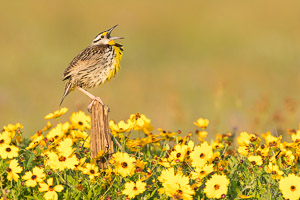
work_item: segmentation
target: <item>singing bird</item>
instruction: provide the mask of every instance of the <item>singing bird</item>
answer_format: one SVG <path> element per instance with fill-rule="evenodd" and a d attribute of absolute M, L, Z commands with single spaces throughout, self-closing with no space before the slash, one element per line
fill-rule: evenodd
<path fill-rule="evenodd" d="M 120 68 L 120 63 L 123 53 L 123 46 L 120 44 L 114 41 L 118 39 L 123 39 L 123 37 L 111 37 L 111 33 L 113 29 L 117 27 L 117 24 L 111 28 L 98 34 L 92 42 L 92 44 L 79 53 L 71 62 L 68 67 L 64 71 L 62 80 L 64 81 L 67 80 L 63 96 L 60 105 L 68 94 L 76 88 L 85 94 L 92 99 L 92 101 L 88 108 L 91 108 L 95 100 L 99 101 L 104 106 L 103 102 L 100 97 L 96 97 L 87 91 L 86 89 L 92 88 L 102 84 L 110 79 L 116 75 Z"/>

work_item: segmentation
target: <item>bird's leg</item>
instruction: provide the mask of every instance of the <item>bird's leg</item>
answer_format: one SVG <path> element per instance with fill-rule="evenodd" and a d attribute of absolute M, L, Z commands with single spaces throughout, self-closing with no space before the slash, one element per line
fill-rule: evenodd
<path fill-rule="evenodd" d="M 80 91 L 86 95 L 93 100 L 91 102 L 88 106 L 88 110 L 91 110 L 92 106 L 96 100 L 101 104 L 104 105 L 104 104 L 101 98 L 100 97 L 96 97 L 87 91 L 80 87 L 77 87 L 79 91 Z"/>

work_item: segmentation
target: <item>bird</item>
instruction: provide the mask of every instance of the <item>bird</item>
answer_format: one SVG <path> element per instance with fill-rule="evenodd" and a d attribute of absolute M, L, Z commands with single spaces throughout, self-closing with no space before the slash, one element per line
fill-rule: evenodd
<path fill-rule="evenodd" d="M 94 95 L 87 91 L 87 89 L 93 88 L 102 84 L 108 81 L 117 74 L 120 68 L 120 62 L 122 58 L 123 54 L 123 46 L 115 41 L 119 39 L 124 39 L 124 37 L 111 37 L 111 33 L 113 29 L 117 27 L 117 24 L 111 28 L 98 34 L 89 46 L 83 50 L 73 59 L 65 70 L 64 69 L 62 80 L 66 81 L 63 95 L 60 104 L 61 105 L 68 94 L 76 88 L 83 93 L 88 96 L 92 100 L 88 107 L 89 110 L 95 101 L 99 101 L 103 106 L 104 104 L 101 98 Z"/>

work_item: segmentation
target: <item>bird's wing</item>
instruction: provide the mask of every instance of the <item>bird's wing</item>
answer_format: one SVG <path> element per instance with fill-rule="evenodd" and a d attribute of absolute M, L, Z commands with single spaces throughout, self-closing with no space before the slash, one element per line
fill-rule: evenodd
<path fill-rule="evenodd" d="M 103 59 L 104 59 L 103 55 L 105 50 L 107 47 L 107 45 L 99 45 L 95 46 L 90 46 L 85 49 L 76 56 L 71 62 L 68 67 L 64 71 L 62 80 L 66 80 L 67 79 L 74 74 L 75 74 L 89 67 L 94 65 Z"/>

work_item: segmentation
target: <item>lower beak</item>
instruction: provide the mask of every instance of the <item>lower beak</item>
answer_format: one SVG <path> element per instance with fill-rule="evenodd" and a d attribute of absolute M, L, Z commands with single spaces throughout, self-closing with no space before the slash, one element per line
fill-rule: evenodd
<path fill-rule="evenodd" d="M 124 37 L 110 37 L 109 40 L 115 40 L 120 39 L 124 39 Z"/>

